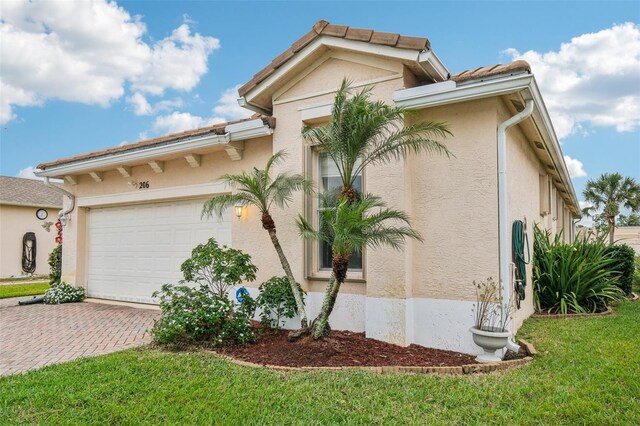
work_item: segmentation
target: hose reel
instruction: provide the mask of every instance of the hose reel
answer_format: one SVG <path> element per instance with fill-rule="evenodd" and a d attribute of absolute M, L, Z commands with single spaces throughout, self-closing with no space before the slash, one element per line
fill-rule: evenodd
<path fill-rule="evenodd" d="M 26 232 L 23 237 L 22 264 L 22 270 L 27 274 L 34 274 L 36 267 L 36 259 L 37 251 L 36 238 L 35 233 L 31 232 Z"/>
<path fill-rule="evenodd" d="M 512 260 L 514 267 L 514 287 L 516 307 L 520 310 L 520 302 L 525 299 L 527 282 L 526 271 L 526 265 L 530 263 L 531 258 L 527 230 L 526 217 L 524 222 L 520 220 L 514 220 L 512 227 Z M 525 257 L 525 247 L 526 249 L 526 260 Z"/>

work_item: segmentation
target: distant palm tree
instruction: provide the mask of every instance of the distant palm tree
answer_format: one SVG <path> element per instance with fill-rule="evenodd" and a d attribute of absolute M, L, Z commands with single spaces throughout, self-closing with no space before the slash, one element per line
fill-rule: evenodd
<path fill-rule="evenodd" d="M 624 177 L 618 173 L 609 174 L 605 173 L 596 180 L 589 180 L 583 192 L 586 201 L 591 202 L 593 210 L 601 210 L 603 215 L 606 217 L 608 226 L 610 243 L 614 243 L 614 235 L 616 223 L 616 216 L 619 215 L 621 206 L 631 210 L 632 213 L 640 211 L 640 185 L 632 177 Z"/>
<path fill-rule="evenodd" d="M 329 243 L 332 247 L 332 272 L 320 312 L 314 323 L 313 337 L 317 339 L 328 334 L 328 319 L 334 307 L 340 287 L 345 281 L 351 255 L 355 252 L 361 252 L 364 247 L 369 247 L 373 248 L 385 246 L 400 250 L 406 237 L 422 241 L 421 235 L 410 227 L 408 216 L 405 212 L 388 208 L 380 198 L 367 194 L 352 202 L 347 198 L 337 200 L 329 193 L 323 200 L 323 212 L 318 230 L 314 229 L 312 225 L 302 216 L 298 216 L 298 225 L 303 238 L 319 240 Z"/>
<path fill-rule="evenodd" d="M 214 197 L 205 202 L 202 213 L 203 216 L 212 217 L 215 213 L 219 218 L 229 208 L 236 205 L 254 205 L 261 214 L 262 227 L 268 232 L 284 271 L 289 280 L 296 304 L 302 327 L 308 327 L 308 321 L 300 289 L 294 277 L 289 263 L 279 242 L 276 232 L 276 226 L 269 209 L 274 205 L 280 208 L 286 208 L 292 200 L 292 193 L 301 190 L 308 194 L 312 193 L 312 184 L 300 174 L 290 175 L 283 172 L 271 178 L 271 167 L 283 160 L 286 156 L 285 151 L 277 151 L 268 161 L 264 170 L 254 168 L 248 173 L 244 171 L 240 174 L 235 175 L 229 174 L 223 176 L 219 179 L 235 189 L 234 193 Z"/>
<path fill-rule="evenodd" d="M 370 101 L 372 87 L 366 88 L 353 95 L 349 81 L 345 79 L 336 93 L 331 118 L 326 125 L 318 127 L 304 127 L 302 137 L 328 155 L 335 164 L 342 181 L 342 189 L 338 198 L 346 197 L 352 202 L 357 196 L 354 187 L 355 180 L 367 166 L 387 164 L 395 160 L 404 159 L 411 153 L 434 153 L 452 155 L 446 147 L 436 139 L 452 135 L 446 123 L 424 120 L 409 125 L 405 120 L 412 114 L 407 109 L 388 105 L 381 101 Z"/>

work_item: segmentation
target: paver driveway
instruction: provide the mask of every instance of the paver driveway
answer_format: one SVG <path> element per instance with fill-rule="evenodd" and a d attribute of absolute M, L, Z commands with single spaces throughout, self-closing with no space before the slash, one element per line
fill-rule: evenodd
<path fill-rule="evenodd" d="M 50 364 L 68 361 L 81 357 L 106 354 L 140 345 L 151 340 L 148 331 L 160 315 L 160 311 L 88 302 L 57 305 L 39 305 L 16 306 L 18 300 L 25 300 L 21 298 L 0 300 L 0 376 L 29 370 Z"/>

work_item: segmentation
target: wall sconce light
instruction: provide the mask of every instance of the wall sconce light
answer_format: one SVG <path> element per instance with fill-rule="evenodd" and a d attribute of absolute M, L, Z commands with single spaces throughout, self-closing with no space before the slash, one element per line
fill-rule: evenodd
<path fill-rule="evenodd" d="M 239 219 L 242 215 L 242 211 L 243 212 L 244 205 L 241 205 L 239 204 L 234 206 L 235 210 L 235 214 Z"/>

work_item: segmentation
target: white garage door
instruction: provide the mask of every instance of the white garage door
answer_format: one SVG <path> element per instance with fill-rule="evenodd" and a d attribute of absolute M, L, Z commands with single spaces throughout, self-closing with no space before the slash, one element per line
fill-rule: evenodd
<path fill-rule="evenodd" d="M 87 285 L 89 297 L 146 303 L 158 303 L 150 296 L 165 283 L 177 283 L 182 277 L 180 270 L 181 263 L 188 258 L 194 246 L 212 237 L 222 244 L 231 245 L 231 216 L 228 212 L 222 220 L 211 219 L 200 220 L 203 199 L 171 202 L 90 209 L 88 217 L 88 246 Z"/>

